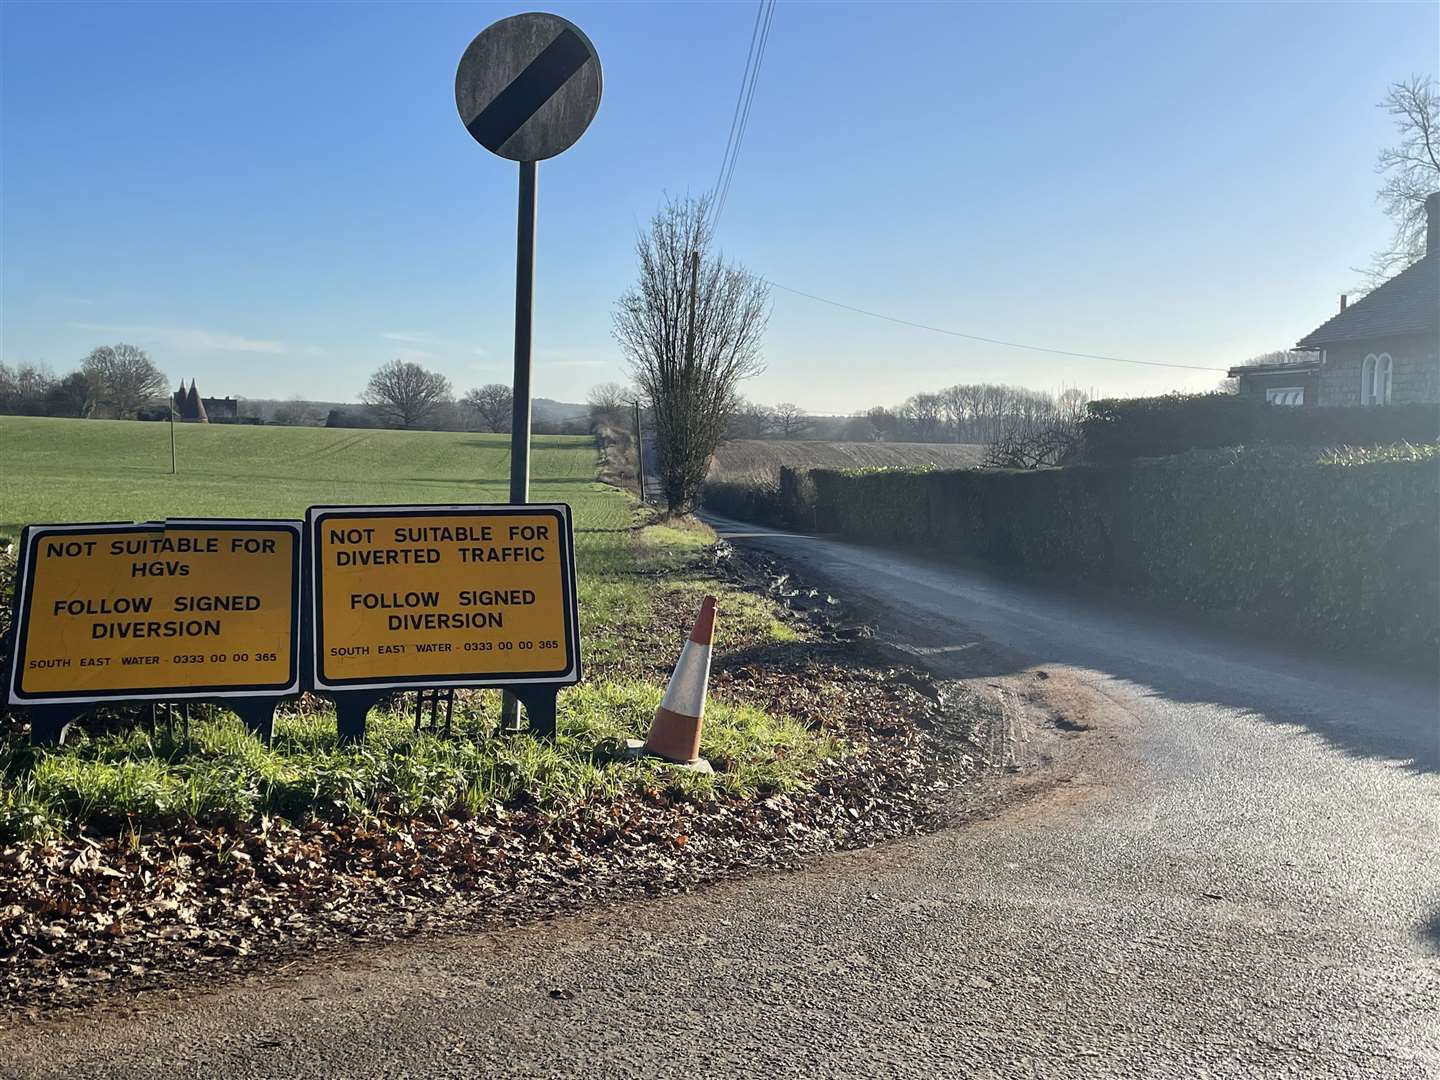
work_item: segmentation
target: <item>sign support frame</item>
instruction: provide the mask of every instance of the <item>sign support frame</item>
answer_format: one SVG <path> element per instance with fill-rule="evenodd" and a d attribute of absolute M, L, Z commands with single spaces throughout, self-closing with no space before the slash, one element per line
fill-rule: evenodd
<path fill-rule="evenodd" d="M 72 725 L 86 710 L 85 705 L 71 705 L 37 705 L 28 707 L 31 724 L 30 741 L 32 746 L 62 746 Z"/>
<path fill-rule="evenodd" d="M 387 692 L 359 690 L 355 691 L 331 692 L 330 696 L 336 708 L 337 735 L 340 745 L 351 746 L 362 744 L 365 736 L 368 713 L 375 705 L 388 696 Z"/>
<path fill-rule="evenodd" d="M 552 738 L 556 731 L 557 696 L 560 689 L 579 683 L 582 666 L 572 514 L 568 504 L 437 504 L 369 506 L 354 505 L 312 506 L 306 511 L 304 536 L 308 572 L 303 582 L 305 611 L 311 636 L 306 655 L 308 689 L 330 698 L 336 706 L 337 733 L 342 744 L 351 745 L 364 741 L 369 709 L 400 692 L 472 687 L 501 689 L 506 704 L 517 711 L 523 705 L 531 734 Z M 388 680 L 345 678 L 325 673 L 322 655 L 324 646 L 322 573 L 319 529 L 334 518 L 432 516 L 447 516 L 446 512 L 471 513 L 479 509 L 503 516 L 555 515 L 560 560 L 564 629 L 562 633 L 570 663 L 565 669 L 531 671 L 509 683 L 437 673 L 425 676 L 395 675 Z"/>

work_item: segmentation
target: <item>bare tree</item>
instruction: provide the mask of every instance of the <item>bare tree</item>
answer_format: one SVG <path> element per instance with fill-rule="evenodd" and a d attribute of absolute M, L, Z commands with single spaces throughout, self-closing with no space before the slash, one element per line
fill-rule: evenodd
<path fill-rule="evenodd" d="M 875 406 L 866 411 L 863 415 L 869 422 L 874 433 L 874 438 L 878 441 L 901 441 L 902 429 L 902 420 L 895 411 L 882 406 Z"/>
<path fill-rule="evenodd" d="M 912 396 L 903 403 L 899 411 L 901 417 L 907 421 L 911 427 L 914 435 L 919 441 L 934 441 L 940 433 L 945 413 L 944 404 L 940 395 L 932 393 L 921 393 Z"/>
<path fill-rule="evenodd" d="M 726 437 L 733 439 L 763 439 L 772 434 L 776 428 L 775 410 L 768 406 L 750 401 L 737 395 L 734 408 L 726 432 Z"/>
<path fill-rule="evenodd" d="M 1079 424 L 1054 417 L 1049 423 L 1033 424 L 1014 423 L 1003 432 L 1000 437 L 988 445 L 983 463 L 986 468 L 1009 468 L 1030 469 L 1063 464 L 1073 459 L 1078 452 L 1081 440 Z"/>
<path fill-rule="evenodd" d="M 275 425 L 290 426 L 320 426 L 325 418 L 318 407 L 298 397 L 293 397 L 275 407 L 271 420 Z"/>
<path fill-rule="evenodd" d="M 373 374 L 361 398 L 384 422 L 407 429 L 419 428 L 438 411 L 442 405 L 451 401 L 451 386 L 448 379 L 413 362 L 396 359 L 384 365 Z"/>
<path fill-rule="evenodd" d="M 511 387 L 502 383 L 492 383 L 471 390 L 462 398 L 460 405 L 474 413 L 482 430 L 493 432 L 505 432 L 510 430 L 513 418 L 513 396 Z"/>
<path fill-rule="evenodd" d="M 782 438 L 787 439 L 796 438 L 810 429 L 813 422 L 798 405 L 788 402 L 782 402 L 773 409 L 774 423 Z"/>
<path fill-rule="evenodd" d="M 1380 107 L 1394 117 L 1401 141 L 1379 152 L 1376 169 L 1384 178 L 1376 199 L 1394 224 L 1390 247 L 1376 254 L 1368 271 L 1364 271 L 1372 289 L 1425 255 L 1426 218 L 1424 205 L 1427 195 L 1440 189 L 1440 95 L 1435 78 L 1416 75 L 1392 85 Z"/>
<path fill-rule="evenodd" d="M 847 419 L 842 425 L 839 433 L 843 441 L 872 442 L 877 440 L 879 436 L 879 431 L 871 418 L 862 412 Z"/>
<path fill-rule="evenodd" d="M 736 406 L 738 381 L 763 371 L 761 344 L 769 313 L 769 287 L 764 281 L 708 252 L 713 238 L 708 222 L 709 196 L 694 199 L 669 199 L 637 241 L 638 281 L 617 301 L 613 332 L 644 397 L 651 403 L 661 483 L 670 513 L 687 512 L 697 504 L 711 457 Z"/>
<path fill-rule="evenodd" d="M 967 441 L 971 425 L 978 414 L 981 391 L 981 387 L 973 384 L 957 384 L 940 391 L 938 395 L 944 420 L 950 431 L 951 438 L 957 443 Z"/>
<path fill-rule="evenodd" d="M 586 397 L 592 419 L 604 420 L 614 424 L 620 422 L 623 412 L 631 406 L 637 396 L 633 390 L 619 383 L 609 382 L 594 386 Z"/>
<path fill-rule="evenodd" d="M 1082 420 L 1089 395 L 1078 388 L 1065 388 L 1058 394 L 999 384 L 958 384 L 934 393 L 918 393 L 893 410 L 877 406 L 860 415 L 867 419 L 872 437 L 895 441 L 934 441 L 940 438 L 961 442 L 1014 445 L 1023 435 L 1028 447 L 1038 432 L 1045 431 L 1047 443 L 1058 446 L 1069 438 L 1068 430 Z"/>
<path fill-rule="evenodd" d="M 1062 419 L 1080 421 L 1085 417 L 1090 397 L 1087 392 L 1077 387 L 1065 387 L 1056 398 L 1056 412 Z"/>
<path fill-rule="evenodd" d="M 602 383 L 591 387 L 585 401 L 590 407 L 590 424 L 596 429 L 629 428 L 629 410 L 634 406 L 636 394 L 634 390 L 622 383 Z"/>
<path fill-rule="evenodd" d="M 44 367 L 31 364 L 19 364 L 13 368 L 0 362 L 0 413 L 14 415 L 44 415 L 46 402 L 57 384 L 53 375 Z"/>
<path fill-rule="evenodd" d="M 117 418 L 132 418 L 141 406 L 168 393 L 168 381 L 141 348 L 121 343 L 116 345 L 96 348 L 83 361 L 81 370 L 92 388 L 96 403 Z"/>
<path fill-rule="evenodd" d="M 1016 400 L 999 433 L 986 447 L 985 467 L 1030 469 L 1066 464 L 1078 457 L 1082 442 L 1082 425 L 1089 397 L 1084 391 L 1074 387 L 1063 389 L 1058 396 L 1014 388 Z"/>
<path fill-rule="evenodd" d="M 69 373 L 51 386 L 47 394 L 44 412 L 46 416 L 82 418 L 90 416 L 96 405 L 96 391 L 92 381 L 81 369 Z"/>

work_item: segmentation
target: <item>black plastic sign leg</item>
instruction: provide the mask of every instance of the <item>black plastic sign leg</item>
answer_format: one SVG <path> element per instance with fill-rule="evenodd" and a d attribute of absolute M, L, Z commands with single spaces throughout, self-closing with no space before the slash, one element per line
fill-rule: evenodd
<path fill-rule="evenodd" d="M 31 745 L 44 746 L 62 746 L 71 725 L 80 714 L 82 710 L 73 706 L 35 706 L 30 709 L 31 723 Z"/>
<path fill-rule="evenodd" d="M 337 716 L 337 730 L 340 743 L 346 745 L 355 745 L 364 741 L 368 711 L 385 695 L 381 693 L 357 691 L 333 694 Z"/>
<path fill-rule="evenodd" d="M 229 702 L 231 709 L 241 718 L 248 730 L 258 738 L 267 748 L 271 745 L 273 737 L 274 715 L 278 699 L 273 698 L 234 699 Z"/>
<path fill-rule="evenodd" d="M 534 735 L 552 738 L 556 735 L 557 723 L 557 701 L 558 687 L 551 685 L 511 687 L 510 692 L 523 704 L 530 731 Z"/>

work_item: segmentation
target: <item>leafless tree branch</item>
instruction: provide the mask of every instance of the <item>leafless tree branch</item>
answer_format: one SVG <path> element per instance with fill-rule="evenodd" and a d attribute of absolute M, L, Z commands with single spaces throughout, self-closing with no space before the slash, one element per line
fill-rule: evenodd
<path fill-rule="evenodd" d="M 417 363 L 396 359 L 384 365 L 373 374 L 361 398 L 385 422 L 406 429 L 421 427 L 443 405 L 451 402 L 451 385 L 443 375 L 426 370 Z"/>
<path fill-rule="evenodd" d="M 669 199 L 637 241 L 638 281 L 617 301 L 613 332 L 639 389 L 651 405 L 662 486 L 670 512 L 687 512 L 697 504 L 709 463 L 736 407 L 738 382 L 763 370 L 761 343 L 769 314 L 768 284 L 709 251 L 713 239 L 708 223 L 709 196 L 697 199 Z"/>

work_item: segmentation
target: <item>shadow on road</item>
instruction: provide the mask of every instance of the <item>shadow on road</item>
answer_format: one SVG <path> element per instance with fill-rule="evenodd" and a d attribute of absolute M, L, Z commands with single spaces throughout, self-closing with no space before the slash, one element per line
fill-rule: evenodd
<path fill-rule="evenodd" d="M 974 678 L 1009 674 L 1038 665 L 1055 664 L 1087 669 L 1136 685 L 1147 694 L 1173 702 L 1222 706 L 1265 722 L 1310 731 L 1348 755 L 1394 761 L 1413 772 L 1440 773 L 1440 672 L 1427 675 L 1357 666 L 1339 658 L 1297 652 L 1286 643 L 1250 639 L 1190 625 L 1105 598 L 1062 590 L 1055 582 L 1038 585 L 981 567 L 929 561 L 915 556 L 833 540 L 785 533 L 714 519 L 726 539 L 758 546 L 804 564 L 806 575 L 827 584 L 902 641 L 910 643 L 921 659 L 953 676 Z"/>
<path fill-rule="evenodd" d="M 1436 954 L 1440 954 L 1440 909 L 1436 909 L 1421 926 L 1420 931 L 1422 938 Z"/>

